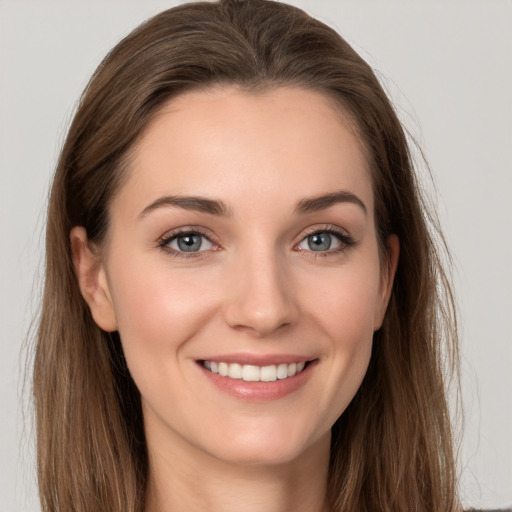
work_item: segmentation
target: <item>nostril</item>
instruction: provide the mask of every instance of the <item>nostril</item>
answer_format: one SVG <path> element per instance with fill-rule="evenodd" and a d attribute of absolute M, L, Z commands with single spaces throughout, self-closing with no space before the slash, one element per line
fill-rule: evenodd
<path fill-rule="evenodd" d="M 245 325 L 243 324 L 232 325 L 231 327 L 239 332 L 244 332 L 252 335 L 258 338 L 261 338 L 281 332 L 291 325 L 289 322 L 282 323 L 278 324 L 265 324 L 261 322 L 252 322 Z"/>
<path fill-rule="evenodd" d="M 241 332 L 246 332 L 262 338 L 296 323 L 298 316 L 298 306 L 296 302 L 296 295 L 292 293 L 293 286 L 286 269 L 281 268 L 275 254 L 263 254 L 259 251 L 253 251 L 248 258 L 241 258 L 238 265 L 227 284 L 227 292 L 224 305 L 224 312 L 226 323 L 231 327 Z"/>

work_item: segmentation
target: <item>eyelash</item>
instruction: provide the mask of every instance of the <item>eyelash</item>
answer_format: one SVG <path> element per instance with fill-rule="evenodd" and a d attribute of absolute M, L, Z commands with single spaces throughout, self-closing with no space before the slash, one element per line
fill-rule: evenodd
<path fill-rule="evenodd" d="M 332 225 L 326 225 L 321 227 L 316 226 L 306 231 L 306 232 L 302 237 L 299 243 L 295 245 L 296 248 L 307 239 L 307 238 L 316 234 L 321 234 L 325 233 L 335 237 L 340 243 L 339 247 L 323 251 L 318 251 L 299 249 L 297 250 L 306 254 L 310 257 L 316 258 L 323 257 L 327 257 L 340 254 L 357 245 L 357 241 L 351 236 L 336 226 Z"/>
<path fill-rule="evenodd" d="M 219 246 L 211 238 L 211 236 L 199 228 L 193 227 L 188 228 L 182 228 L 176 231 L 169 233 L 167 233 L 159 239 L 157 246 L 173 257 L 182 258 L 197 258 L 204 257 L 208 251 L 190 251 L 192 252 L 179 251 L 168 246 L 170 243 L 181 236 L 192 236 L 194 235 L 199 236 L 209 241 L 215 249 L 212 250 L 218 250 Z"/>
<path fill-rule="evenodd" d="M 317 226 L 306 231 L 299 242 L 294 246 L 294 250 L 304 253 L 313 258 L 326 257 L 339 254 L 346 251 L 357 244 L 356 240 L 350 235 L 333 225 L 327 225 L 322 227 Z M 199 228 L 194 227 L 190 227 L 167 233 L 158 240 L 157 246 L 173 257 L 182 258 L 198 258 L 206 256 L 209 250 L 185 252 L 170 248 L 169 244 L 181 236 L 199 236 L 209 241 L 212 245 L 214 251 L 219 250 L 220 246 L 211 239 L 211 236 Z M 339 247 L 323 251 L 316 251 L 298 248 L 299 245 L 304 242 L 307 238 L 316 234 L 322 234 L 325 233 L 337 238 L 340 243 Z"/>

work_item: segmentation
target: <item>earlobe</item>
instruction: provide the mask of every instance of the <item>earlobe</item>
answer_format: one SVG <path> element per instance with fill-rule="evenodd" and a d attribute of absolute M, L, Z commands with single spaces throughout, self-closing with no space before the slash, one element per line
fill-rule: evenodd
<path fill-rule="evenodd" d="M 386 239 L 386 247 L 387 251 L 385 264 L 383 265 L 382 272 L 380 297 L 376 312 L 374 330 L 378 330 L 382 325 L 391 295 L 395 276 L 398 264 L 400 249 L 400 243 L 397 235 L 393 234 Z"/>
<path fill-rule="evenodd" d="M 102 329 L 109 332 L 117 330 L 117 322 L 113 303 L 109 288 L 104 266 L 99 256 L 91 247 L 88 241 L 85 228 L 78 226 L 72 229 L 70 233 L 70 238 L 72 257 L 81 293 L 83 297 L 89 306 L 93 318 L 97 325 Z"/>

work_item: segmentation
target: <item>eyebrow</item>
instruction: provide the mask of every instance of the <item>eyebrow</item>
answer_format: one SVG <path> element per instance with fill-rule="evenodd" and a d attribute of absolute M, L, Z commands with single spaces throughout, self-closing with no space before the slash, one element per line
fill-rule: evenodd
<path fill-rule="evenodd" d="M 167 206 L 168 207 L 174 207 L 206 213 L 218 216 L 229 216 L 229 211 L 225 204 L 221 201 L 206 198 L 197 196 L 182 196 L 175 195 L 171 196 L 164 196 L 157 199 L 143 209 L 139 216 L 139 217 L 143 217 L 158 208 Z"/>
<path fill-rule="evenodd" d="M 156 209 L 163 207 L 177 207 L 182 209 L 196 211 L 213 215 L 226 217 L 230 215 L 228 207 L 221 201 L 198 196 L 184 196 L 174 195 L 160 197 L 145 207 L 139 215 L 139 217 L 144 217 Z M 367 208 L 361 199 L 349 191 L 343 190 L 300 200 L 295 207 L 295 213 L 300 214 L 306 214 L 326 209 L 336 204 L 343 203 L 352 203 L 361 207 L 365 214 L 367 214 Z"/>
<path fill-rule="evenodd" d="M 301 214 L 310 213 L 326 209 L 336 204 L 343 203 L 352 203 L 360 206 L 367 216 L 367 208 L 363 201 L 357 196 L 351 192 L 343 190 L 309 198 L 305 198 L 298 203 L 295 209 L 296 213 Z"/>

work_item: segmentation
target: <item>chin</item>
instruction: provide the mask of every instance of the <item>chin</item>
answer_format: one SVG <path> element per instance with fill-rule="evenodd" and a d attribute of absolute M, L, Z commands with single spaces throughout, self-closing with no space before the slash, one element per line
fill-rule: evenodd
<path fill-rule="evenodd" d="M 240 431 L 234 436 L 226 435 L 225 440 L 230 442 L 219 443 L 211 453 L 214 457 L 227 463 L 244 466 L 275 466 L 289 464 L 299 460 L 311 450 L 318 450 L 319 446 L 324 446 L 329 450 L 330 440 L 330 430 L 322 435 L 315 437 L 308 435 L 292 435 L 299 433 L 287 431 L 280 432 L 275 429 L 266 431 L 257 428 L 242 436 Z"/>

